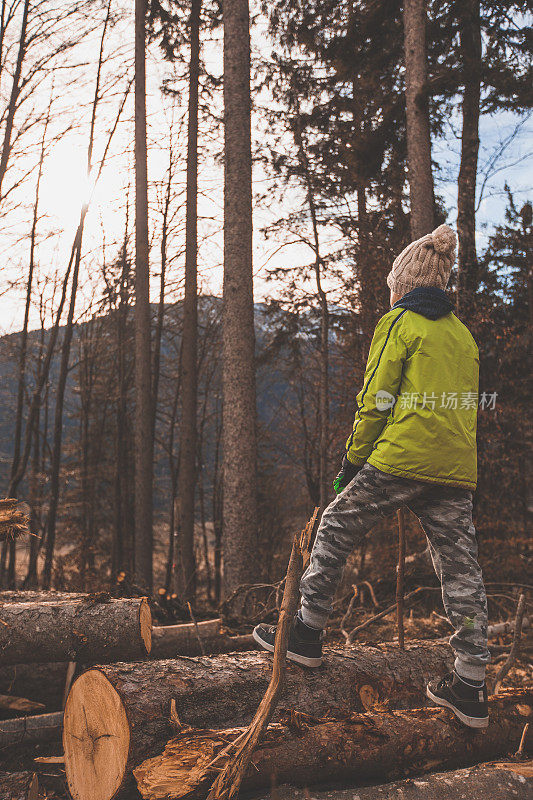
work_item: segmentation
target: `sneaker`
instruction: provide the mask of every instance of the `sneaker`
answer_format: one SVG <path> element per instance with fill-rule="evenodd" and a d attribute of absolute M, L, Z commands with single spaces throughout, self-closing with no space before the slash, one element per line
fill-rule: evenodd
<path fill-rule="evenodd" d="M 451 709 L 461 722 L 472 728 L 487 728 L 489 721 L 486 685 L 476 688 L 464 683 L 455 672 L 443 677 L 439 682 L 433 681 L 428 684 L 426 691 L 428 698 L 438 705 Z"/>
<path fill-rule="evenodd" d="M 322 643 L 323 633 L 304 624 L 296 614 L 292 623 L 289 638 L 287 654 L 288 659 L 309 667 L 319 667 L 322 662 Z M 253 630 L 253 638 L 261 647 L 273 653 L 276 631 L 276 626 L 260 624 Z"/>

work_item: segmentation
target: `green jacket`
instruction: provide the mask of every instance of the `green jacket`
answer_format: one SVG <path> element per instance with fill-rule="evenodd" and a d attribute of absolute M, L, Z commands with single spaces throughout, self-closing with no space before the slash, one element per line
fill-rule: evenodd
<path fill-rule="evenodd" d="M 381 471 L 408 478 L 436 483 L 475 489 L 477 480 L 476 438 L 479 362 L 478 349 L 470 332 L 451 312 L 452 305 L 440 289 L 414 289 L 378 321 L 371 345 L 363 387 L 357 397 L 357 409 L 352 433 L 347 443 L 347 459 L 356 466 L 367 461 Z"/>

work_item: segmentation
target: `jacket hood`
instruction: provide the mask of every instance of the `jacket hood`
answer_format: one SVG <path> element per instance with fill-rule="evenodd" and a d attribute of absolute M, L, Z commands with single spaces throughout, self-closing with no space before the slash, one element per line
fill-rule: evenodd
<path fill-rule="evenodd" d="M 435 287 L 416 287 L 410 291 L 394 304 L 393 308 L 404 308 L 415 312 L 431 320 L 436 320 L 446 315 L 455 307 L 446 294 L 442 289 Z"/>

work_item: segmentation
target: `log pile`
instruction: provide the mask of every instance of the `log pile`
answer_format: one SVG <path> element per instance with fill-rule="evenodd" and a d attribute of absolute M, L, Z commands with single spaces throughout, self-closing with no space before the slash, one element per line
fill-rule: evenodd
<path fill-rule="evenodd" d="M 150 608 L 145 598 L 113 599 L 106 595 L 68 595 L 40 593 L 0 593 L 0 751 L 63 740 L 65 773 L 70 795 L 77 800 L 109 800 L 141 795 L 145 800 L 197 799 L 207 797 L 214 780 L 232 756 L 232 744 L 253 717 L 270 680 L 272 662 L 269 654 L 251 650 L 251 636 L 228 637 L 220 619 L 152 628 Z M 491 700 L 491 723 L 487 732 L 477 733 L 462 727 L 449 711 L 424 708 L 426 681 L 451 670 L 453 653 L 445 642 L 408 642 L 404 651 L 398 645 L 325 647 L 323 666 L 312 671 L 288 661 L 284 688 L 271 724 L 255 752 L 242 788 L 259 791 L 284 782 L 305 785 L 328 780 L 370 783 L 509 756 L 520 746 L 527 752 L 532 740 L 526 723 L 533 715 L 533 687 L 503 691 Z M 0 775 L 0 798 L 38 800 L 37 780 L 32 772 Z M 61 708 L 67 673 L 77 672 L 62 712 Z"/>
<path fill-rule="evenodd" d="M 267 653 L 248 652 L 205 658 L 101 665 L 85 672 L 73 684 L 65 709 L 63 739 L 67 777 L 72 795 L 81 799 L 92 795 L 81 787 L 89 773 L 98 777 L 99 786 L 108 785 L 110 799 L 121 785 L 127 784 L 132 769 L 144 759 L 160 752 L 171 737 L 176 720 L 196 728 L 228 727 L 249 722 L 265 691 L 270 677 L 271 661 Z M 360 712 L 380 701 L 390 700 L 397 708 L 418 705 L 423 701 L 426 682 L 429 676 L 447 671 L 450 667 L 450 652 L 447 646 L 414 643 L 403 652 L 391 645 L 374 648 L 326 649 L 323 667 L 311 671 L 294 664 L 288 664 L 286 685 L 277 711 L 300 709 L 320 718 L 328 712 Z M 109 796 L 102 790 L 102 798 Z"/>
<path fill-rule="evenodd" d="M 255 752 L 243 784 L 244 789 L 266 788 L 276 782 L 288 782 L 303 786 L 326 781 L 343 781 L 356 778 L 360 782 L 392 779 L 406 773 L 419 774 L 431 769 L 460 766 L 505 755 L 509 748 L 517 745 L 526 719 L 533 711 L 533 688 L 507 691 L 491 700 L 491 725 L 482 735 L 460 725 L 448 711 L 437 709 L 402 711 L 381 710 L 375 713 L 353 714 L 345 719 L 312 720 L 301 715 L 269 728 L 260 746 Z M 159 800 L 206 797 L 214 777 L 226 759 L 220 755 L 240 733 L 240 729 L 210 731 L 190 729 L 171 740 L 161 755 L 143 762 L 133 771 L 143 800 Z M 91 794 L 85 794 L 86 800 L 92 800 Z"/>

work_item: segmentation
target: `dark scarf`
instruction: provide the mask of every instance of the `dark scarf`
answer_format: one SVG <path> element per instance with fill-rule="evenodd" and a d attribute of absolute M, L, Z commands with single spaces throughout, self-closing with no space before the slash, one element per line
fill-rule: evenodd
<path fill-rule="evenodd" d="M 437 287 L 417 287 L 410 291 L 394 304 L 393 308 L 405 308 L 422 315 L 431 320 L 436 320 L 452 311 L 454 307 L 453 303 L 449 300 L 445 292 Z"/>

